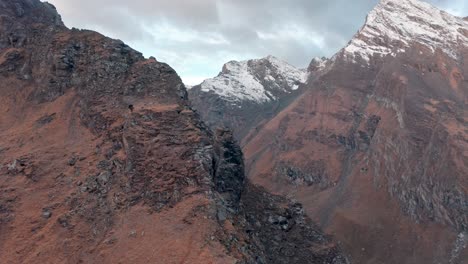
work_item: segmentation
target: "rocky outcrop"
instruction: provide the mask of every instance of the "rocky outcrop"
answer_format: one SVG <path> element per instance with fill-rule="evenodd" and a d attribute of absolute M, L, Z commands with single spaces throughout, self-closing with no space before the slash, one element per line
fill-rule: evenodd
<path fill-rule="evenodd" d="M 308 214 L 329 232 L 336 234 L 353 261 L 359 263 L 463 263 L 467 253 L 460 245 L 467 232 L 467 152 L 468 148 L 467 111 L 467 42 L 462 34 L 468 27 L 463 19 L 452 16 L 418 0 L 386 1 L 380 2 L 369 16 L 365 25 L 346 47 L 332 58 L 326 72 L 316 80 L 308 83 L 306 92 L 264 126 L 244 148 L 249 178 L 273 192 L 297 198 L 303 204 Z"/>
<path fill-rule="evenodd" d="M 248 247 L 251 248 L 256 248 L 255 252 L 261 252 L 260 254 L 256 253 L 253 263 L 322 263 L 345 264 L 350 263 L 347 259 L 340 251 L 340 247 L 335 243 L 331 237 L 319 232 L 320 228 L 313 223 L 306 215 L 301 204 L 284 198 L 280 196 L 272 195 L 262 188 L 249 184 L 246 188 L 242 198 L 243 218 L 239 221 L 238 225 L 242 226 L 251 240 Z"/>
<path fill-rule="evenodd" d="M 224 237 L 223 242 L 231 252 L 241 251 L 247 256 L 243 261 L 247 263 L 323 263 L 344 264 L 349 263 L 347 259 L 340 251 L 340 247 L 333 241 L 332 237 L 323 234 L 317 226 L 306 216 L 301 204 L 282 197 L 269 194 L 266 190 L 245 182 L 243 159 L 242 153 L 230 130 L 218 129 L 215 134 L 217 143 L 214 148 L 216 155 L 214 162 L 214 182 L 218 193 L 223 197 L 217 207 L 217 219 L 224 226 L 234 227 L 242 232 L 237 233 L 228 228 L 220 237 Z"/>
<path fill-rule="evenodd" d="M 253 190 L 244 195 L 246 182 L 244 176 L 243 157 L 230 132 L 223 130 L 212 133 L 189 106 L 184 85 L 171 67 L 152 58 L 147 59 L 120 41 L 107 38 L 95 32 L 65 28 L 53 6 L 36 0 L 0 0 L 0 130 L 0 259 L 6 263 L 255 263 L 262 259 L 269 263 L 279 253 L 269 251 L 263 231 L 247 220 L 247 214 L 265 224 L 271 234 L 285 232 L 274 222 L 268 225 L 264 213 L 249 209 L 256 205 L 255 195 L 269 195 L 259 190 Z M 325 260 L 345 261 L 336 245 L 307 220 L 300 220 L 306 222 L 298 227 L 316 235 L 297 235 L 285 247 L 290 252 L 302 250 Z M 302 263 L 286 253 L 277 263 Z M 282 206 L 273 199 L 268 205 L 274 210 Z M 326 245 L 326 249 L 318 248 L 308 249 L 309 245 Z M 287 222 L 292 225 L 297 217 L 293 215 Z"/>
<path fill-rule="evenodd" d="M 215 147 L 216 158 L 213 163 L 214 169 L 214 183 L 218 192 L 225 197 L 224 201 L 229 202 L 228 207 L 233 209 L 238 206 L 245 184 L 244 164 L 242 152 L 240 147 L 235 140 L 230 130 L 220 129 L 215 130 L 215 138 L 218 143 Z"/>

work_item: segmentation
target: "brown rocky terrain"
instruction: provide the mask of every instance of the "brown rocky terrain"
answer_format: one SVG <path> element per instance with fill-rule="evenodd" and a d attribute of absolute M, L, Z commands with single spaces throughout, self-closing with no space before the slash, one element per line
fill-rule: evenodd
<path fill-rule="evenodd" d="M 336 54 L 322 76 L 308 84 L 308 90 L 259 130 L 244 148 L 248 174 L 252 181 L 275 193 L 297 198 L 303 204 L 308 215 L 319 222 L 320 226 L 337 237 L 353 263 L 468 263 L 468 96 L 468 60 L 467 23 L 417 0 L 383 0 L 369 16 L 366 24 L 345 49 Z"/>
<path fill-rule="evenodd" d="M 147 59 L 120 41 L 107 38 L 95 32 L 66 28 L 52 5 L 35 0 L 0 0 L 0 133 L 0 263 L 347 263 L 336 244 L 306 217 L 300 204 L 272 195 L 246 182 L 242 154 L 231 133 L 225 130 L 210 132 L 188 105 L 186 89 L 173 69 L 153 58 Z"/>

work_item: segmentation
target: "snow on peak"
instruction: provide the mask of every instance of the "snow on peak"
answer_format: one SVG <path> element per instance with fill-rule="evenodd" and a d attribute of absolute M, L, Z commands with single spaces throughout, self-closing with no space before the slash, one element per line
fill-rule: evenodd
<path fill-rule="evenodd" d="M 252 101 L 262 103 L 277 99 L 277 93 L 289 93 L 294 90 L 298 89 L 300 83 L 304 83 L 307 79 L 307 71 L 299 69 L 273 56 L 269 56 L 264 58 L 245 61 L 231 61 L 225 64 L 221 73 L 216 77 L 204 81 L 201 85 L 201 91 L 206 92 L 214 92 L 228 101 L 235 102 L 246 101 Z"/>
<path fill-rule="evenodd" d="M 372 56 L 376 54 L 384 56 L 389 54 L 393 56 L 397 53 L 404 52 L 406 48 L 410 46 L 412 42 L 417 42 L 426 46 L 434 52 L 436 49 L 440 49 L 453 58 L 458 59 L 457 46 L 468 46 L 468 21 L 440 10 L 433 6 L 425 2 L 418 0 L 382 0 L 369 14 L 365 24 L 344 50 L 346 56 L 354 60 L 356 55 L 367 61 Z"/>
<path fill-rule="evenodd" d="M 298 87 L 298 83 L 306 83 L 308 74 L 305 69 L 298 69 L 284 61 L 281 60 L 273 56 L 269 55 L 269 56 L 263 59 L 269 62 L 273 68 L 268 72 L 271 74 L 276 74 L 279 78 L 283 78 L 286 83 L 287 87 L 295 91 Z M 262 59 L 259 60 L 253 60 L 252 63 L 256 62 L 262 64 Z"/>

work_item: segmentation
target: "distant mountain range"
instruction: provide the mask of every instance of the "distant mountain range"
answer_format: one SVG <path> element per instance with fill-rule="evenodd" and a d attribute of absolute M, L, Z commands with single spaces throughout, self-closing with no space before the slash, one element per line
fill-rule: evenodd
<path fill-rule="evenodd" d="M 316 58 L 308 69 L 299 69 L 273 56 L 269 56 L 265 58 L 238 62 L 232 61 L 225 64 L 219 75 L 189 89 L 189 96 L 193 106 L 199 112 L 206 123 L 213 128 L 220 125 L 229 127 L 233 130 L 236 137 L 239 141 L 254 128 L 260 127 L 263 121 L 272 117 L 285 107 L 294 99 L 303 92 L 303 86 L 309 78 L 314 78 L 325 66 L 327 60 Z"/>

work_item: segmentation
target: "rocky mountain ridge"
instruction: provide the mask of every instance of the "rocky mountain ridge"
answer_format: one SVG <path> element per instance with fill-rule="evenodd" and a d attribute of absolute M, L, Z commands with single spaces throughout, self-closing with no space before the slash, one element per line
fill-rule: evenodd
<path fill-rule="evenodd" d="M 229 130 L 210 131 L 190 107 L 185 87 L 176 72 L 168 65 L 153 58 L 147 59 L 121 41 L 111 39 L 92 31 L 65 28 L 53 5 L 34 0 L 0 0 L 0 124 L 0 260 L 6 263 L 283 263 L 307 263 L 311 260 L 321 263 L 348 263 L 331 237 L 323 234 L 304 213 L 300 204 L 270 194 L 249 184 L 245 178 L 242 153 Z"/>

